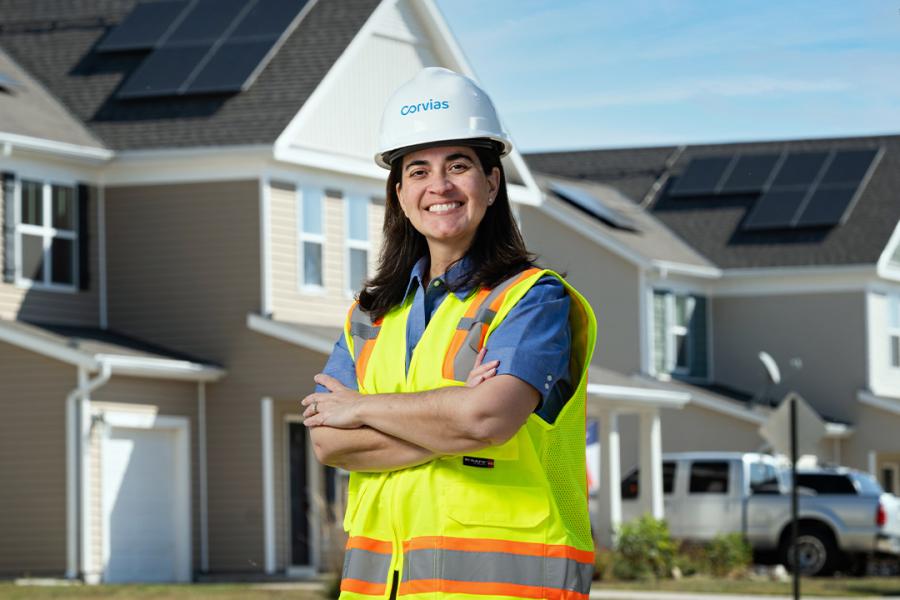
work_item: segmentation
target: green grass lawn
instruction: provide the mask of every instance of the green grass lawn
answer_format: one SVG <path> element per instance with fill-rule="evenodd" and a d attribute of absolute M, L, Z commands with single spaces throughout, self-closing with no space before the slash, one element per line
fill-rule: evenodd
<path fill-rule="evenodd" d="M 190 599 L 229 600 L 323 600 L 323 595 L 308 589 L 291 589 L 260 584 L 201 584 L 179 585 L 110 585 L 88 586 L 79 585 L 69 586 L 21 586 L 5 582 L 0 584 L 0 600 L 43 600 L 47 599 L 60 600 L 102 599 L 119 600 L 131 599 L 146 600 L 186 600 Z"/>
<path fill-rule="evenodd" d="M 690 577 L 678 581 L 672 580 L 661 580 L 657 582 L 594 582 L 594 589 L 629 589 L 645 591 L 654 590 L 681 592 L 780 595 L 791 595 L 793 584 L 763 581 L 715 579 L 706 577 Z M 801 584 L 801 592 L 803 596 L 823 596 L 838 597 L 871 596 L 900 597 L 900 577 L 866 577 L 864 578 L 828 578 L 802 579 Z"/>
<path fill-rule="evenodd" d="M 307 586 L 297 587 L 253 583 L 243 584 L 143 585 L 61 586 L 19 586 L 6 582 L 0 584 L 0 600 L 90 599 L 185 600 L 189 599 L 230 600 L 323 600 L 323 596 Z M 664 580 L 657 582 L 595 582 L 594 589 L 628 589 L 644 591 L 655 590 L 677 592 L 790 595 L 791 583 L 760 582 L 745 580 L 725 580 L 691 576 L 680 581 Z M 900 597 L 900 577 L 884 578 L 837 578 L 803 579 L 802 590 L 804 596 L 854 597 L 869 596 Z"/>

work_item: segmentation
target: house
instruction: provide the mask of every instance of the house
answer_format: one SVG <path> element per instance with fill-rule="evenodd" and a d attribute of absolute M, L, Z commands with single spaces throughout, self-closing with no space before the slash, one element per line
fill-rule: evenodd
<path fill-rule="evenodd" d="M 900 492 L 900 248 L 900 204 L 895 197 L 900 169 L 900 136 L 871 137 L 539 153 L 525 157 L 547 192 L 547 202 L 520 210 L 529 246 L 569 271 L 569 279 L 597 305 L 599 338 L 597 362 L 656 389 L 682 391 L 691 397 L 683 411 L 662 410 L 662 442 L 664 451 L 711 450 L 752 451 L 769 447 L 757 430 L 788 391 L 797 391 L 827 423 L 818 454 L 821 460 L 849 465 L 875 474 L 887 491 Z M 622 440 L 634 439 L 635 424 L 613 419 Z M 759 352 L 766 352 L 781 378 L 772 384 Z M 625 443 L 621 450 L 624 466 L 638 463 Z"/>
<path fill-rule="evenodd" d="M 306 576 L 333 566 L 328 555 L 341 550 L 330 505 L 339 502 L 335 472 L 316 464 L 298 406 L 337 339 L 351 300 L 377 259 L 386 173 L 372 161 L 380 112 L 390 92 L 427 65 L 472 72 L 432 0 L 253 0 L 249 2 L 121 0 L 99 3 L 28 3 L 0 0 L 0 159 L 3 280 L 0 284 L 0 480 L 0 577 L 28 574 L 82 578 L 88 582 L 187 581 L 212 573 Z M 596 367 L 592 410 L 605 410 L 604 397 L 624 411 L 641 412 L 643 460 L 660 462 L 659 407 L 683 406 L 689 395 L 647 385 Z M 518 152 L 504 158 L 512 201 L 520 207 L 541 204 L 544 195 Z"/>

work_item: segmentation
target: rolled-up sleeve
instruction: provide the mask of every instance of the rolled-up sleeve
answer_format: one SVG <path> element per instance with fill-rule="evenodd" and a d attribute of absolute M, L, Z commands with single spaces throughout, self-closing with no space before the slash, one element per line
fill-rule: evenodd
<path fill-rule="evenodd" d="M 342 333 L 335 344 L 331 354 L 322 372 L 335 378 L 348 388 L 355 390 L 358 389 L 354 360 L 350 353 L 346 342 L 345 337 Z M 315 390 L 317 392 L 330 392 L 324 386 L 317 384 Z"/>
<path fill-rule="evenodd" d="M 568 386 L 568 367 L 571 345 L 571 336 L 568 319 L 570 306 L 570 298 L 563 285 L 556 277 L 548 276 L 539 280 L 515 305 L 504 319 L 491 334 L 486 342 L 487 351 L 484 361 L 500 360 L 497 374 L 510 374 L 528 383 L 540 393 L 543 403 L 560 382 Z"/>

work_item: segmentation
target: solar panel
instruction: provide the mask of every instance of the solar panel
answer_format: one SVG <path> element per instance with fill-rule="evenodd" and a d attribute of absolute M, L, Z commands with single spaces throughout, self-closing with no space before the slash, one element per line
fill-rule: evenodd
<path fill-rule="evenodd" d="M 253 3 L 243 0 L 199 0 L 194 3 L 178 25 L 164 41 L 164 45 L 190 44 L 203 45 L 212 45 L 226 34 L 237 18 L 243 14 L 244 10 Z"/>
<path fill-rule="evenodd" d="M 857 186 L 864 178 L 878 152 L 877 148 L 863 150 L 847 150 L 837 151 L 832 161 L 826 171 L 821 181 L 820 185 L 841 184 Z"/>
<path fill-rule="evenodd" d="M 265 61 L 272 49 L 309 0 L 192 0 L 189 7 L 161 38 L 161 44 L 134 72 L 118 93 L 119 98 L 133 98 L 213 93 L 237 92 L 249 87 L 255 77 L 265 66 Z"/>
<path fill-rule="evenodd" d="M 781 164 L 771 184 L 772 188 L 791 186 L 808 186 L 814 182 L 829 155 L 829 152 L 803 152 L 799 153 L 789 153 Z"/>
<path fill-rule="evenodd" d="M 816 190 L 796 222 L 796 227 L 834 226 L 841 223 L 857 192 L 857 186 L 843 187 L 821 188 Z"/>
<path fill-rule="evenodd" d="M 233 42 L 227 42 L 218 48 L 193 81 L 186 89 L 186 93 L 212 93 L 241 91 L 265 56 L 275 43 L 274 38 L 265 41 Z"/>
<path fill-rule="evenodd" d="M 554 194 L 571 205 L 592 216 L 620 229 L 636 231 L 637 227 L 631 220 L 605 205 L 602 201 L 587 191 L 577 187 L 551 182 L 550 187 Z"/>
<path fill-rule="evenodd" d="M 188 79 L 199 63 L 210 50 L 210 46 L 195 46 L 159 48 L 143 61 L 120 89 L 117 95 L 121 98 L 133 98 L 167 96 L 178 94 L 181 87 Z"/>
<path fill-rule="evenodd" d="M 693 159 L 682 174 L 677 180 L 670 191 L 671 196 L 690 196 L 711 195 L 715 193 L 719 183 L 734 157 L 730 156 L 723 157 L 705 157 Z"/>
<path fill-rule="evenodd" d="M 308 0 L 257 0 L 257 2 L 242 19 L 232 35 L 233 39 L 255 36 L 276 37 L 280 36 L 297 15 L 308 2 Z"/>
<path fill-rule="evenodd" d="M 795 216 L 808 190 L 769 190 L 757 201 L 755 207 L 745 220 L 743 224 L 743 230 L 783 229 L 792 227 Z"/>
<path fill-rule="evenodd" d="M 167 0 L 158 2 L 147 2 L 138 4 L 125 18 L 120 24 L 110 31 L 96 49 L 99 52 L 108 52 L 142 50 L 152 49 L 160 41 L 183 10 L 188 4 L 187 0 Z"/>
<path fill-rule="evenodd" d="M 719 189 L 719 193 L 741 193 L 758 192 L 763 189 L 780 157 L 775 154 L 754 154 L 750 155 L 740 155 L 724 182 Z"/>

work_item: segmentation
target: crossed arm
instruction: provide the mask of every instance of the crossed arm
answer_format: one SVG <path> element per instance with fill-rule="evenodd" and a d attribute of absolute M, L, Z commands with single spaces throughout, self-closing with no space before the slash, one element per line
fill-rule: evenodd
<path fill-rule="evenodd" d="M 487 364 L 473 369 L 466 387 L 447 387 L 418 393 L 362 395 L 345 387 L 335 378 L 322 374 L 316 376 L 316 382 L 328 388 L 331 393 L 314 393 L 303 399 L 305 425 L 309 428 L 317 457 L 322 463 L 355 471 L 389 471 L 425 463 L 438 456 L 467 452 L 502 443 L 512 437 L 536 407 L 540 397 L 532 386 L 512 375 L 491 376 L 496 365 Z"/>

